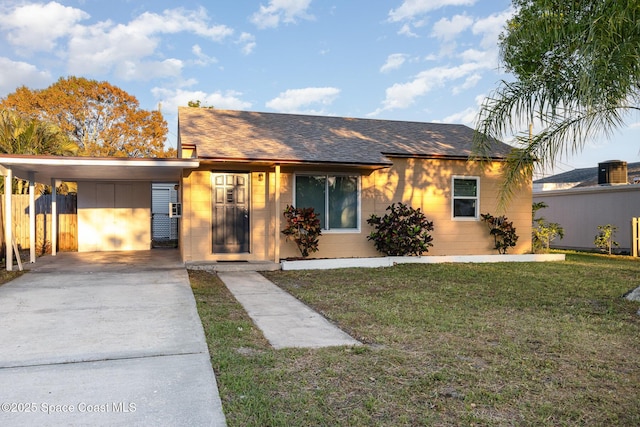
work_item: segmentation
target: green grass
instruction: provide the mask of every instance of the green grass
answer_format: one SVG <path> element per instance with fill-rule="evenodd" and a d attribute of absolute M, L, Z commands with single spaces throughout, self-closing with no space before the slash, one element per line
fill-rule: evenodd
<path fill-rule="evenodd" d="M 640 305 L 620 297 L 640 284 L 640 259 L 569 253 L 565 262 L 533 263 L 400 265 L 392 268 L 289 272 L 273 272 L 264 275 L 332 320 L 366 345 L 361 347 L 273 350 L 216 276 L 202 272 L 189 272 L 204 327 L 229 426 L 390 425 L 640 425 L 640 316 L 636 315 Z"/>
<path fill-rule="evenodd" d="M 0 286 L 20 276 L 24 272 L 18 271 L 7 271 L 3 269 L 0 269 Z"/>

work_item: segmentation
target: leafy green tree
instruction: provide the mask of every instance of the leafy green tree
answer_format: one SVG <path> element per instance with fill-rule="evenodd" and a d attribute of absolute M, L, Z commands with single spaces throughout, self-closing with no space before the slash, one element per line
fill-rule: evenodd
<path fill-rule="evenodd" d="M 640 107 L 640 2 L 636 0 L 513 0 L 516 12 L 500 39 L 501 57 L 506 69 L 516 77 L 515 81 L 502 81 L 481 107 L 477 122 L 476 149 L 478 155 L 484 158 L 495 139 L 503 140 L 516 134 L 516 147 L 509 157 L 505 168 L 501 198 L 504 203 L 514 193 L 520 184 L 529 182 L 536 163 L 542 168 L 554 163 L 560 156 L 573 152 L 579 152 L 593 136 L 607 136 L 622 126 L 627 115 Z M 542 130 L 533 136 L 521 131 L 529 124 L 534 122 L 541 124 Z"/>
<path fill-rule="evenodd" d="M 190 100 L 187 105 L 189 106 L 187 107 L 198 108 L 207 108 L 212 109 L 215 107 L 211 106 L 205 105 L 199 100 Z"/>
<path fill-rule="evenodd" d="M 0 101 L 0 108 L 9 109 L 32 118 L 55 124 L 75 142 L 79 149 L 78 154 L 85 156 L 152 157 L 163 157 L 173 154 L 164 150 L 164 143 L 167 132 L 167 124 L 159 111 L 149 111 L 141 109 L 136 98 L 119 88 L 108 83 L 76 77 L 69 77 L 60 79 L 46 89 L 32 90 L 23 86 Z"/>
<path fill-rule="evenodd" d="M 617 241 L 613 240 L 617 231 L 617 227 L 610 224 L 605 225 L 600 225 L 597 227 L 599 231 L 594 240 L 595 246 L 599 248 L 601 251 L 606 252 L 611 256 L 613 247 L 618 247 L 619 243 Z"/>
<path fill-rule="evenodd" d="M 532 226 L 532 244 L 533 252 L 547 252 L 550 247 L 550 243 L 558 237 L 561 239 L 564 237 L 564 228 L 558 223 L 553 223 L 549 222 L 543 217 L 536 218 L 536 214 L 538 210 L 548 207 L 548 205 L 544 202 L 537 202 L 532 205 L 533 228 Z"/>

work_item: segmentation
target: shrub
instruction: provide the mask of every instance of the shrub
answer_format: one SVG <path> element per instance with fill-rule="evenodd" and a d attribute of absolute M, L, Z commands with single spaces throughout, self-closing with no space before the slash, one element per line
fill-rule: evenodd
<path fill-rule="evenodd" d="M 505 254 L 510 247 L 515 247 L 518 238 L 515 227 L 513 227 L 513 222 L 508 222 L 506 216 L 495 217 L 488 213 L 486 214 L 481 214 L 482 221 L 486 222 L 490 230 L 490 234 L 494 239 L 495 249 L 498 250 L 499 254 Z"/>
<path fill-rule="evenodd" d="M 366 239 L 373 241 L 375 246 L 378 251 L 391 256 L 421 255 L 427 253 L 433 239 L 430 233 L 434 229 L 433 222 L 428 221 L 422 211 L 408 206 L 402 203 L 394 203 L 385 209 L 389 212 L 382 217 L 372 214 L 367 223 L 375 228 Z"/>
<path fill-rule="evenodd" d="M 558 237 L 561 239 L 564 237 L 564 228 L 558 223 L 554 223 L 548 222 L 544 217 L 535 218 L 536 212 L 541 209 L 548 207 L 547 203 L 541 202 L 537 202 L 532 205 L 533 218 L 532 237 L 532 248 L 534 253 L 541 252 L 548 252 L 550 247 L 550 243 Z"/>
<path fill-rule="evenodd" d="M 312 252 L 318 252 L 318 238 L 321 234 L 321 229 L 319 215 L 315 213 L 313 208 L 296 208 L 288 204 L 283 214 L 286 220 L 286 228 L 281 232 L 286 236 L 287 240 L 292 239 L 296 244 L 303 258 L 306 258 Z"/>
<path fill-rule="evenodd" d="M 619 243 L 613 240 L 618 227 L 608 224 L 606 225 L 599 225 L 598 227 L 599 233 L 595 237 L 594 243 L 601 251 L 606 252 L 610 255 L 612 254 L 612 246 L 618 247 Z"/>

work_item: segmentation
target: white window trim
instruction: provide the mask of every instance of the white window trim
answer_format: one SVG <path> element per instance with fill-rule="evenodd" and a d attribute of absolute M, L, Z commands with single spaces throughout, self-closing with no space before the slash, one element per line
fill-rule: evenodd
<path fill-rule="evenodd" d="M 451 216 L 452 220 L 457 221 L 478 221 L 480 217 L 480 196 L 481 192 L 480 183 L 480 176 L 467 176 L 453 175 L 451 181 Z M 472 216 L 457 217 L 455 216 L 454 207 L 454 203 L 455 199 L 463 199 L 476 200 L 476 209 L 475 216 L 471 217 Z M 455 188 L 454 183 L 456 179 L 460 179 L 469 180 L 473 179 L 476 180 L 476 197 L 472 197 L 466 196 L 455 197 Z"/>
<path fill-rule="evenodd" d="M 323 176 L 327 177 L 336 176 L 355 176 L 357 179 L 357 228 L 322 229 L 322 234 L 348 234 L 361 233 L 361 191 L 362 175 L 343 172 L 341 173 L 319 172 L 311 172 L 294 173 L 294 179 L 292 191 L 292 201 L 295 206 L 296 199 L 296 182 L 297 176 Z M 325 190 L 325 207 L 328 211 L 329 200 L 328 202 L 328 192 Z M 327 216 L 327 212 L 323 212 L 322 215 Z"/>

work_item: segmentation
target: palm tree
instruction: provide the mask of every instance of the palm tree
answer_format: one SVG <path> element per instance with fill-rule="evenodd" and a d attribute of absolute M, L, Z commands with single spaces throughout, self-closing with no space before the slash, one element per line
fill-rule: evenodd
<path fill-rule="evenodd" d="M 535 166 L 545 167 L 553 164 L 563 155 L 579 152 L 592 137 L 610 135 L 623 125 L 629 113 L 640 109 L 640 1 L 632 0 L 512 0 L 517 10 L 500 39 L 501 56 L 506 69 L 514 74 L 518 80 L 510 82 L 503 81 L 482 106 L 477 120 L 476 150 L 479 157 L 485 157 L 494 140 L 503 140 L 517 134 L 514 149 L 506 162 L 501 197 L 504 204 L 522 183 L 529 183 Z M 525 130 L 533 121 L 543 129 L 535 135 Z"/>
<path fill-rule="evenodd" d="M 55 155 L 65 156 L 77 154 L 78 148 L 61 129 L 50 123 L 40 121 L 35 119 L 24 118 L 18 114 L 10 110 L 2 110 L 0 113 L 0 152 L 7 154 Z"/>
<path fill-rule="evenodd" d="M 69 137 L 55 125 L 34 119 L 25 118 L 10 110 L 0 110 L 0 153 L 7 154 L 52 155 L 64 156 L 75 155 L 78 150 L 77 145 L 71 141 Z M 25 180 L 15 180 L 14 193 L 22 194 L 26 191 Z"/>

